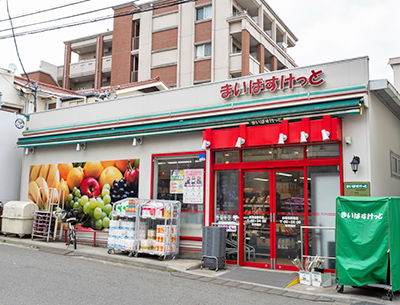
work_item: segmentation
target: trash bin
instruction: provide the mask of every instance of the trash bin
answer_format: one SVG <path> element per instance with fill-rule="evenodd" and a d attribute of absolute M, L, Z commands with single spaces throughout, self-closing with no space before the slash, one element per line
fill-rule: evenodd
<path fill-rule="evenodd" d="M 5 204 L 3 208 L 1 230 L 5 235 L 9 234 L 13 234 L 21 236 L 28 235 L 32 234 L 32 230 L 34 217 L 34 214 L 38 207 L 35 203 L 31 202 L 23 201 L 10 201 Z"/>

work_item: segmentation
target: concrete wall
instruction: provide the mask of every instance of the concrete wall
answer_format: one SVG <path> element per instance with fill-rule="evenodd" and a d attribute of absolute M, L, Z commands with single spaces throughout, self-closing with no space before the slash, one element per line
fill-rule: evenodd
<path fill-rule="evenodd" d="M 0 128 L 1 132 L 0 139 L 1 144 L 0 147 L 0 157 L 1 155 L 0 164 L 0 201 L 6 202 L 12 200 L 19 200 L 20 196 L 21 178 L 21 169 L 23 153 L 22 149 L 14 148 L 18 139 L 21 135 L 21 131 L 15 127 L 14 123 L 17 118 L 15 114 L 3 111 L 0 110 Z M 27 184 L 28 180 L 24 180 L 24 183 Z"/>
<path fill-rule="evenodd" d="M 369 118 L 369 124 L 370 140 L 369 147 L 371 154 L 370 162 L 368 166 L 371 170 L 371 193 L 375 196 L 400 196 L 400 180 L 391 177 L 390 158 L 390 150 L 400 156 L 400 138 L 399 134 L 400 126 L 400 120 L 384 105 L 379 101 L 377 97 L 371 94 L 369 103 L 370 107 L 368 118 Z"/>
<path fill-rule="evenodd" d="M 370 148 L 369 141 L 370 141 L 368 127 L 368 117 L 366 113 L 362 116 L 358 115 L 349 115 L 342 118 L 342 132 L 343 140 L 342 138 L 343 148 L 343 174 L 344 182 L 358 182 L 371 181 L 370 161 L 369 146 Z M 356 174 L 352 172 L 350 163 L 352 160 L 354 155 L 359 156 L 361 161 L 359 168 Z M 352 137 L 352 144 L 345 144 L 345 137 L 349 136 Z"/>

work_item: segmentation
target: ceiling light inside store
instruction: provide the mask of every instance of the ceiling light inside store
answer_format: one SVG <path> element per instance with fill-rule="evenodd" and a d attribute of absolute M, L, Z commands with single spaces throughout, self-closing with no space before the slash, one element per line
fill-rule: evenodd
<path fill-rule="evenodd" d="M 269 180 L 270 179 L 258 178 L 254 178 L 254 180 L 259 181 L 263 181 L 268 182 Z"/>
<path fill-rule="evenodd" d="M 292 174 L 284 173 L 277 173 L 277 175 L 289 177 L 290 177 L 294 176 Z"/>

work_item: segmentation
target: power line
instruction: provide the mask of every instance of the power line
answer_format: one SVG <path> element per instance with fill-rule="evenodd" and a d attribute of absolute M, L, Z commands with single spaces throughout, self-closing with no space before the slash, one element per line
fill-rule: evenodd
<path fill-rule="evenodd" d="M 48 20 L 40 21 L 41 22 L 32 23 L 14 27 L 14 30 L 18 29 L 32 26 L 42 24 L 48 23 L 61 20 L 77 17 L 84 15 L 89 14 L 95 13 L 100 11 L 107 10 L 112 8 L 112 6 L 108 7 L 89 11 L 72 15 L 62 17 Z M 22 15 L 20 16 L 29 16 L 38 13 L 38 12 L 34 13 L 33 13 Z M 11 30 L 11 28 L 6 29 L 0 30 L 0 32 L 3 32 Z M 134 0 L 131 2 L 135 3 L 141 0 Z M 84 2 L 89 1 L 91 0 L 84 0 L 80 2 Z M 12 18 L 15 19 L 15 17 Z M 16 35 L 19 36 L 19 34 Z M 1 19 L 0 22 L 2 21 Z"/>
<path fill-rule="evenodd" d="M 59 18 L 52 19 L 38 22 L 24 25 L 14 27 L 14 30 L 31 26 L 48 23 L 61 20 L 72 18 L 80 16 L 97 12 L 108 9 L 110 8 L 101 8 L 103 9 L 99 9 L 87 12 L 77 14 L 63 17 Z M 10 28 L 6 29 L 0 30 L 0 32 L 8 31 L 12 28 Z M 88 0 L 84 0 L 86 1 Z"/>
<path fill-rule="evenodd" d="M 16 38 L 13 27 L 12 19 L 10 15 L 9 10 L 8 0 L 6 0 L 7 10 L 7 12 L 11 26 L 12 30 L 12 36 L 14 40 L 14 43 L 16 50 L 17 55 L 22 68 L 25 76 L 27 77 L 28 83 L 30 83 L 30 79 L 25 70 L 21 59 L 20 56 L 18 49 L 17 42 L 16 43 Z"/>
<path fill-rule="evenodd" d="M 165 3 L 161 3 L 150 6 L 142 9 L 136 9 L 124 12 L 117 15 L 109 15 L 87 20 L 79 21 L 72 23 L 55 26 L 39 29 L 28 31 L 22 32 L 15 34 L 15 33 L 8 35 L 0 36 L 0 40 L 9 38 L 35 34 L 65 28 L 91 23 L 97 22 L 113 18 L 113 19 L 135 14 L 147 11 L 150 11 L 172 6 L 196 1 L 198 0 L 174 0 L 172 1 L 168 1 Z M 111 8 L 113 7 L 108 7 Z"/>
<path fill-rule="evenodd" d="M 85 2 L 89 1 L 91 0 L 80 0 L 82 1 L 71 3 L 70 3 L 63 5 L 46 9 L 43 9 L 39 11 L 34 12 L 21 15 L 17 16 L 14 16 L 13 18 L 15 21 L 15 19 L 29 16 L 37 14 L 42 13 L 49 11 L 58 9 L 74 5 Z M 0 20 L 0 22 L 8 21 L 10 19 L 2 19 L 4 20 Z"/>

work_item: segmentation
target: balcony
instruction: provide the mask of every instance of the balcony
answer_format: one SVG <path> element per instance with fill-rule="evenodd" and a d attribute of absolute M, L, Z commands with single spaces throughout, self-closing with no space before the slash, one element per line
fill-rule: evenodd
<path fill-rule="evenodd" d="M 103 74 L 105 72 L 111 72 L 111 69 L 112 59 L 111 55 L 107 56 L 104 56 L 102 59 L 102 70 Z"/>
<path fill-rule="evenodd" d="M 239 72 L 241 72 L 242 68 L 242 58 L 241 53 L 230 54 L 230 73 L 233 74 Z M 250 56 L 249 59 L 249 71 L 251 75 L 258 74 L 259 74 L 260 64 L 254 57 Z"/>
<path fill-rule="evenodd" d="M 70 73 L 69 77 L 72 78 L 76 78 L 96 73 L 95 72 L 95 59 L 89 59 L 91 60 L 87 60 L 76 63 L 71 64 L 70 67 Z"/>
<path fill-rule="evenodd" d="M 249 71 L 250 75 L 259 74 L 260 68 L 260 64 L 256 59 L 251 56 L 250 55 L 249 62 Z"/>

